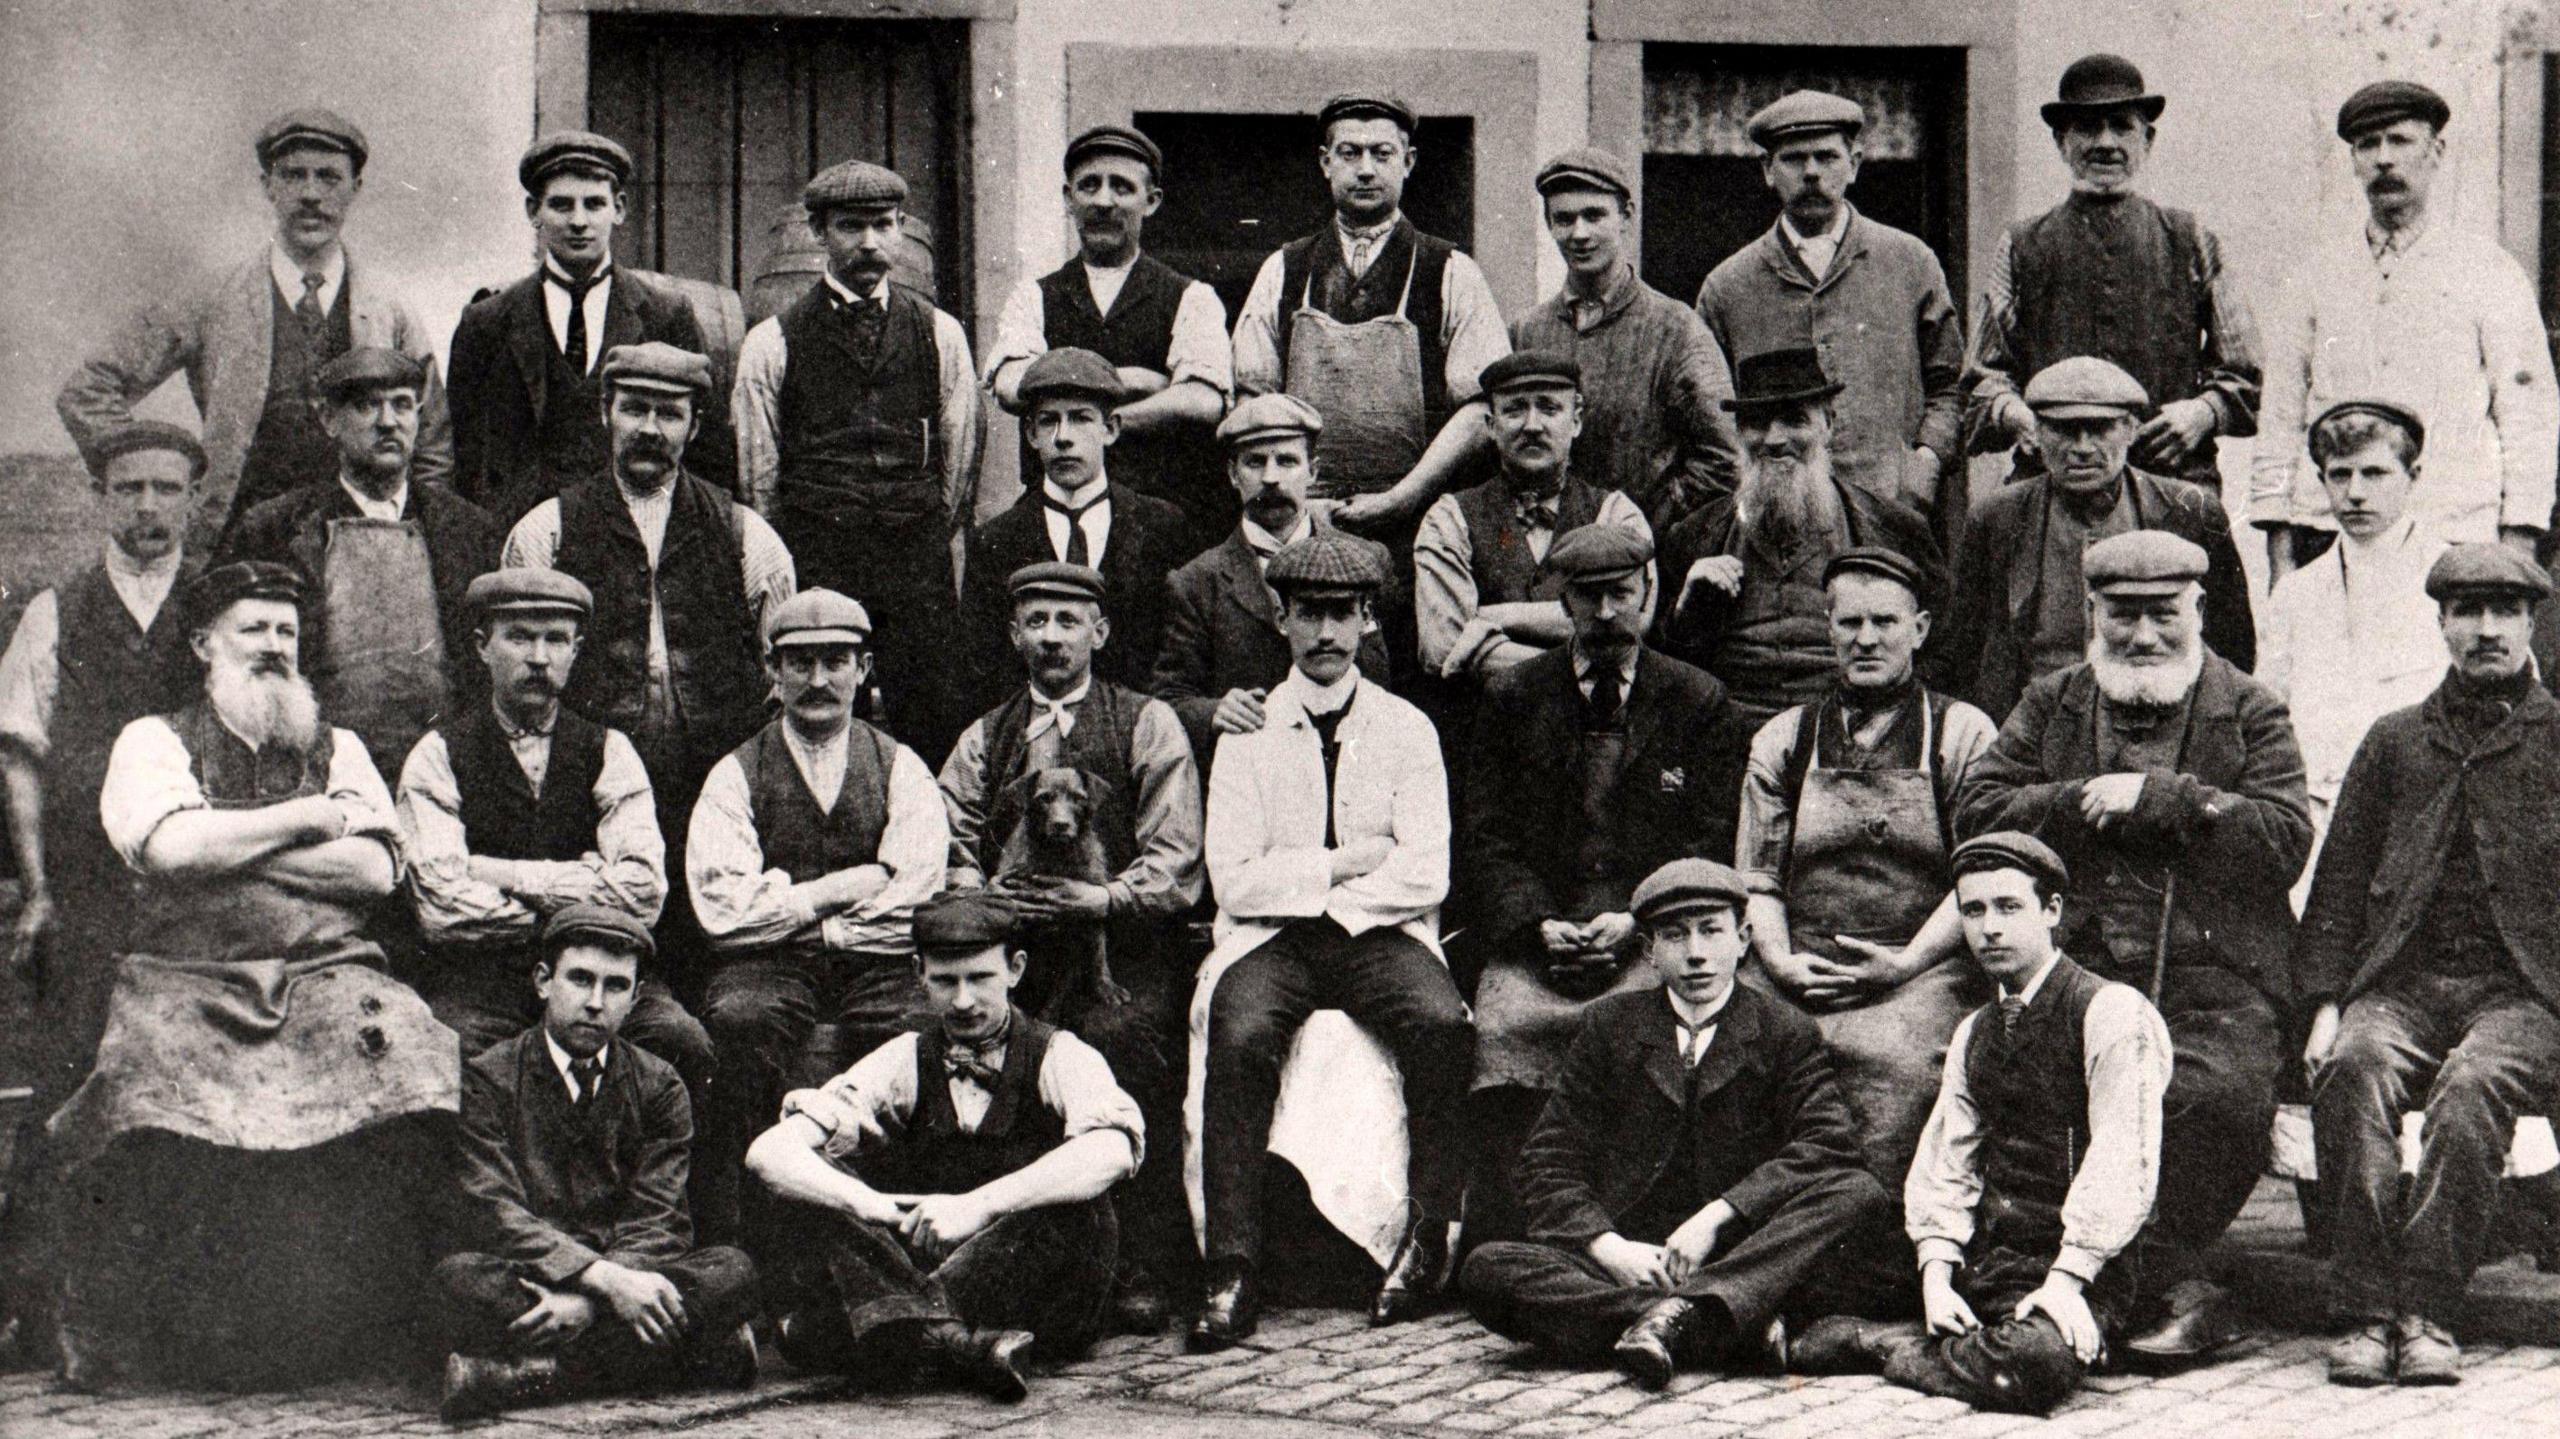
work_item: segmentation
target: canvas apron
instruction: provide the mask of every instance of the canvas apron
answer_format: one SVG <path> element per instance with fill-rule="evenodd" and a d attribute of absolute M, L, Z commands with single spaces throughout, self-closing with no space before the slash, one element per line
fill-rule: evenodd
<path fill-rule="evenodd" d="M 1310 494 L 1316 498 L 1344 498 L 1388 490 L 1418 463 L 1430 437 L 1425 434 L 1425 397 L 1419 331 L 1406 314 L 1420 252 L 1415 248 L 1395 313 L 1352 323 L 1340 322 L 1309 304 L 1313 268 L 1292 319 L 1286 374 L 1286 391 L 1314 406 L 1325 420 L 1314 450 L 1322 468 Z"/>
<path fill-rule="evenodd" d="M 328 722 L 356 732 L 379 770 L 396 779 L 411 748 L 445 709 L 447 694 L 445 640 L 425 535 L 417 522 L 353 517 L 328 521 L 322 583 L 328 656 L 326 671 L 313 677 Z"/>

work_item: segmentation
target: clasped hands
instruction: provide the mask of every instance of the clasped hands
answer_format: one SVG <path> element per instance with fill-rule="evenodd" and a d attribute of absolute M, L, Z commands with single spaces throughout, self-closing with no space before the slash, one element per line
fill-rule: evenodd
<path fill-rule="evenodd" d="M 2039 1312 L 2055 1325 L 2082 1363 L 2094 1363 L 2103 1349 L 2103 1336 L 2084 1296 L 2082 1279 L 2060 1270 L 2049 1270 L 2042 1284 L 2019 1301 L 2009 1317 L 2020 1320 Z M 1928 1333 L 1955 1337 L 1983 1327 L 1971 1307 L 1952 1285 L 1954 1264 L 1942 1261 L 1925 1266 L 1922 1277 L 1924 1315 Z"/>
<path fill-rule="evenodd" d="M 1734 1209 L 1722 1199 L 1716 1199 L 1681 1224 L 1661 1245 L 1642 1243 L 1611 1232 L 1591 1240 L 1585 1252 L 1615 1280 L 1626 1287 L 1667 1290 L 1690 1281 L 1716 1252 L 1727 1227 L 1737 1217 Z"/>
<path fill-rule="evenodd" d="M 894 1230 L 909 1247 L 938 1262 L 983 1230 L 999 1216 L 989 1207 L 970 1193 L 909 1195 L 874 1191 L 853 1208 L 854 1217 Z"/>
<path fill-rule="evenodd" d="M 1928 964 L 1900 948 L 1886 946 L 1852 936 L 1840 935 L 1833 937 L 1844 958 L 1834 959 L 1810 952 L 1797 952 L 1769 966 L 1783 987 L 1809 1009 L 1825 1011 L 1861 1003 L 1899 987 L 1926 969 Z"/>
<path fill-rule="evenodd" d="M 1624 967 L 1626 947 L 1635 934 L 1635 922 L 1628 912 L 1604 913 L 1582 923 L 1550 918 L 1539 923 L 1539 937 L 1543 950 L 1539 976 L 1548 987 L 1569 998 L 1585 998 L 1612 983 Z"/>

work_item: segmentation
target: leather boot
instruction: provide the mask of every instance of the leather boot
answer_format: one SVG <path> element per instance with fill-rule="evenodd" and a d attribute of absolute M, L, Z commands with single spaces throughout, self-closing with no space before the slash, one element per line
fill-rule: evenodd
<path fill-rule="evenodd" d="M 1418 1215 L 1409 1227 L 1373 1303 L 1369 1319 L 1373 1326 L 1391 1325 L 1420 1317 L 1439 1293 L 1448 1258 L 1447 1225 L 1426 1215 Z"/>
<path fill-rule="evenodd" d="M 1668 1385 L 1680 1356 L 1691 1347 L 1689 1332 L 1696 1320 L 1696 1306 L 1687 1299 L 1667 1298 L 1655 1303 L 1633 1324 L 1626 1329 L 1613 1348 L 1615 1362 L 1640 1388 L 1657 1391 Z"/>
<path fill-rule="evenodd" d="M 439 1415 L 445 1422 L 454 1423 L 491 1416 L 510 1409 L 564 1398 L 558 1358 L 548 1355 L 514 1358 L 494 1358 L 451 1353 L 446 1361 Z"/>
<path fill-rule="evenodd" d="M 1028 1397 L 1029 1387 L 1022 1366 L 1034 1336 L 1028 1331 L 970 1327 L 951 1320 L 930 1324 L 922 1335 L 925 1352 L 942 1371 L 971 1389 L 1001 1403 L 1017 1403 Z"/>
<path fill-rule="evenodd" d="M 2172 1311 L 2168 1317 L 2125 1345 L 2125 1362 L 2138 1369 L 2157 1370 L 2182 1366 L 2203 1357 L 2233 1340 L 2238 1332 L 2230 1314 L 2227 1293 L 2219 1286 L 2203 1280 L 2189 1280 L 2174 1286 L 2166 1297 Z"/>
<path fill-rule="evenodd" d="M 2396 1381 L 2403 1386 L 2432 1386 L 2451 1385 L 2460 1383 L 2461 1355 L 2459 1344 L 2445 1327 L 2419 1314 L 2402 1314 L 2395 1319 L 2393 1327 L 2397 1350 Z"/>
<path fill-rule="evenodd" d="M 1250 1269 L 1232 1260 L 1214 1265 L 1200 1311 L 1188 1332 L 1188 1347 L 1195 1352 L 1221 1351 L 1253 1335 L 1258 1328 L 1259 1310 L 1258 1292 Z"/>

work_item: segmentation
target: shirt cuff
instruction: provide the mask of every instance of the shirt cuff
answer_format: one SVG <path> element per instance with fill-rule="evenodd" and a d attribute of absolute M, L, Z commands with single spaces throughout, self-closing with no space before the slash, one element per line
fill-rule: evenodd
<path fill-rule="evenodd" d="M 1953 1239 L 1941 1237 L 1920 1239 L 1915 1246 L 1919 1267 L 1924 1270 L 1933 1263 L 1946 1262 L 1961 1268 L 1964 1263 L 1964 1246 Z"/>
<path fill-rule="evenodd" d="M 558 1245 L 540 1257 L 533 1266 L 537 1275 L 547 1284 L 555 1288 L 563 1286 L 603 1257 L 596 1251 L 564 1236 Z"/>
<path fill-rule="evenodd" d="M 2081 1281 L 2084 1286 L 2093 1283 L 2111 1256 L 2078 1245 L 2064 1244 L 2050 1267 L 2052 1271 L 2069 1275 Z"/>

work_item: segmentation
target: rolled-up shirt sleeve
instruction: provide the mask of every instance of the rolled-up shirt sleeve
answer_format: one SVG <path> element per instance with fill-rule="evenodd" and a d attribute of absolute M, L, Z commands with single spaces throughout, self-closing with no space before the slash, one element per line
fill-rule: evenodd
<path fill-rule="evenodd" d="M 1264 261 L 1239 312 L 1231 338 L 1234 388 L 1238 395 L 1251 395 L 1281 391 L 1286 383 L 1285 369 L 1279 347 L 1279 324 L 1284 278 L 1283 256 L 1277 250 Z"/>
<path fill-rule="evenodd" d="M 982 886 L 988 877 L 989 856 L 982 852 L 983 830 L 991 801 L 985 771 L 987 759 L 987 717 L 982 717 L 968 725 L 946 760 L 937 783 L 945 803 L 950 840 L 946 880 L 956 889 Z"/>
<path fill-rule="evenodd" d="M 999 386 L 999 376 L 1006 366 L 1026 362 L 1047 352 L 1044 299 L 1037 280 L 1025 278 L 1008 295 L 999 317 L 992 346 L 981 367 L 986 386 L 1002 400 L 1010 400 L 1010 388 Z"/>
<path fill-rule="evenodd" d="M 950 844 L 948 813 L 934 776 L 912 749 L 897 746 L 890 772 L 888 817 L 877 852 L 877 862 L 889 871 L 888 883 L 869 900 L 829 918 L 822 929 L 826 944 L 835 949 L 906 953 L 912 951 L 911 923 L 917 907 L 944 889 Z"/>
<path fill-rule="evenodd" d="M 1140 711 L 1131 738 L 1132 777 L 1135 788 L 1136 857 L 1107 884 L 1110 913 L 1163 920 L 1181 912 L 1197 900 L 1201 888 L 1202 798 L 1187 736 L 1169 704 L 1150 699 Z"/>
<path fill-rule="evenodd" d="M 1480 606 L 1480 593 L 1472 572 L 1472 547 L 1468 524 L 1454 494 L 1436 498 L 1420 524 L 1414 543 L 1414 606 L 1419 654 L 1426 669 L 1434 675 L 1450 675 L 1459 639 Z"/>
<path fill-rule="evenodd" d="M 667 883 L 663 837 L 657 826 L 653 790 L 635 748 L 618 730 L 606 732 L 602 762 L 592 795 L 598 814 L 594 848 L 576 860 L 557 861 L 473 857 L 473 867 L 542 915 L 576 904 L 593 904 L 618 909 L 653 925 L 662 911 Z"/>
<path fill-rule="evenodd" d="M 1177 308 L 1167 350 L 1168 383 L 1198 382 L 1209 385 L 1223 397 L 1232 397 L 1235 390 L 1233 351 L 1223 304 L 1209 285 L 1195 280 L 1186 287 Z"/>
<path fill-rule="evenodd" d="M 865 1147 L 865 1129 L 875 1129 L 890 1139 L 901 1136 L 916 1104 L 917 1035 L 911 1032 L 893 1037 L 857 1061 L 851 1068 L 816 1088 L 792 1091 L 785 1096 L 779 1117 L 786 1119 L 796 1115 L 809 1119 L 825 1135 L 820 1151 L 838 1162 L 853 1157 Z"/>
<path fill-rule="evenodd" d="M 2171 1041 L 2161 1015 L 2131 987 L 2110 984 L 2093 999 L 2084 1021 L 2083 1052 L 2089 1109 L 2087 1146 L 2060 1212 L 2063 1229 L 2060 1251 L 2052 1267 L 2087 1282 L 2133 1241 L 2152 1211 L 2158 1181 L 2165 1095 L 2174 1061 Z"/>
<path fill-rule="evenodd" d="M 451 769 L 449 748 L 441 731 L 430 731 L 413 749 L 400 776 L 397 807 L 410 856 L 410 886 L 417 918 L 426 939 L 442 944 L 529 938 L 540 919 L 531 908 L 473 872 L 456 778 Z"/>
<path fill-rule="evenodd" d="M 1099 1131 L 1117 1131 L 1127 1136 L 1131 1149 L 1131 1171 L 1143 1160 L 1145 1147 L 1144 1121 L 1135 1100 L 1120 1086 L 1101 1054 L 1070 1032 L 1059 1031 L 1051 1038 L 1038 1080 L 1038 1090 L 1043 1103 L 1060 1116 L 1066 1141 Z"/>
<path fill-rule="evenodd" d="M 58 653 L 59 627 L 56 591 L 46 590 L 30 601 L 5 652 L 0 654 L 0 742 L 10 743 L 40 763 L 50 755 L 50 728 L 59 685 Z"/>
<path fill-rule="evenodd" d="M 1484 274 L 1469 255 L 1452 253 L 1443 274 L 1444 379 L 1453 408 L 1478 397 L 1482 370 L 1512 351 L 1508 331 Z"/>
<path fill-rule="evenodd" d="M 1736 868 L 1757 888 L 1778 894 L 1792 844 L 1794 797 L 1785 786 L 1784 773 L 1788 754 L 1795 747 L 1805 710 L 1800 706 L 1778 714 L 1759 729 L 1752 740 L 1742 784 L 1736 839 Z"/>
<path fill-rule="evenodd" d="M 335 729 L 332 760 L 327 781 L 327 795 L 340 805 L 346 816 L 345 837 L 371 837 L 382 843 L 392 858 L 395 881 L 405 877 L 405 853 L 397 812 L 388 786 L 359 737 L 347 729 Z"/>
<path fill-rule="evenodd" d="M 1983 1193 L 1978 1161 L 1980 1122 L 1965 1076 L 1965 1062 L 1977 1018 L 1968 1015 L 1950 1039 L 1937 1102 L 1925 1126 L 1903 1192 L 1906 1232 L 1916 1247 L 1921 1267 L 1942 1260 L 1960 1265 L 1975 1228 L 1975 1209 Z"/>
<path fill-rule="evenodd" d="M 143 849 L 158 826 L 174 813 L 208 807 L 182 740 L 164 718 L 151 716 L 131 721 L 119 735 L 112 751 L 100 794 L 100 822 L 111 845 L 132 869 L 143 870 Z"/>

